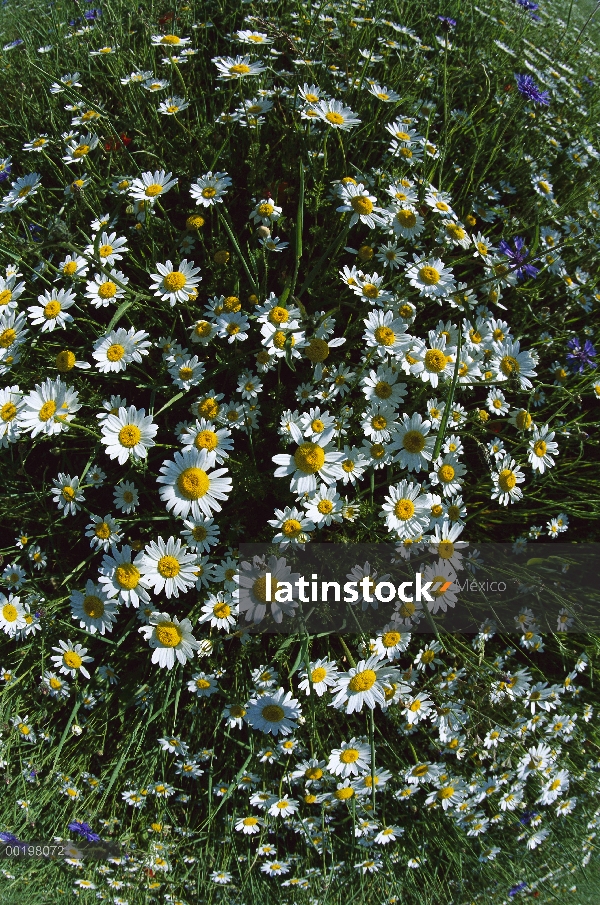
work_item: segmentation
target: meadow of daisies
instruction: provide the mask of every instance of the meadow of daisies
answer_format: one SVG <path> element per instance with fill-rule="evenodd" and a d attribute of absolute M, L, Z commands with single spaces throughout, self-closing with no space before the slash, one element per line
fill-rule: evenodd
<path fill-rule="evenodd" d="M 8 0 L 0 10 L 0 495 L 0 902 L 47 905 L 71 896 L 114 903 L 363 905 L 597 901 L 600 756 L 595 676 L 600 640 L 564 607 L 550 626 L 542 618 L 548 593 L 560 602 L 561 576 L 526 585 L 508 632 L 486 617 L 475 634 L 445 633 L 436 616 L 455 607 L 457 584 L 484 574 L 480 550 L 494 542 L 510 550 L 515 573 L 556 553 L 566 575 L 569 547 L 598 543 L 600 376 L 597 370 L 600 252 L 600 37 L 593 3 L 509 0 L 267 2 L 52 2 Z M 433 603 L 400 602 L 385 626 L 369 631 L 366 591 L 347 630 L 318 632 L 287 621 L 297 604 L 269 604 L 266 571 L 277 585 L 291 573 L 285 556 L 305 545 L 376 543 L 410 568 L 425 551 L 432 556 Z M 349 576 L 369 588 L 374 564 L 359 558 Z M 265 555 L 240 556 L 243 543 L 263 544 Z"/>

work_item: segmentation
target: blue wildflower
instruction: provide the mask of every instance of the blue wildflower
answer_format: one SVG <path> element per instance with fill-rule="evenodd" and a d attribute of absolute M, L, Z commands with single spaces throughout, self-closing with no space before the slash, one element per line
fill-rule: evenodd
<path fill-rule="evenodd" d="M 68 829 L 84 837 L 87 841 L 92 842 L 100 841 L 100 837 L 98 834 L 94 833 L 90 826 L 86 822 L 75 820 L 68 824 Z"/>
<path fill-rule="evenodd" d="M 501 240 L 497 249 L 509 259 L 512 268 L 516 273 L 518 279 L 524 279 L 527 277 L 535 278 L 538 273 L 538 269 L 532 265 L 524 263 L 529 255 L 529 251 L 525 246 L 524 238 L 516 237 L 513 241 L 513 249 L 505 240 Z"/>
<path fill-rule="evenodd" d="M 531 75 L 519 75 L 515 74 L 515 77 L 518 91 L 528 100 L 534 103 L 548 106 L 550 102 L 550 96 L 548 91 L 540 91 Z"/>
<path fill-rule="evenodd" d="M 595 365 L 596 350 L 590 340 L 586 339 L 582 347 L 579 338 L 573 337 L 566 343 L 569 350 L 566 357 L 570 360 L 570 366 L 573 371 L 577 373 L 582 373 L 587 365 L 594 367 Z"/>

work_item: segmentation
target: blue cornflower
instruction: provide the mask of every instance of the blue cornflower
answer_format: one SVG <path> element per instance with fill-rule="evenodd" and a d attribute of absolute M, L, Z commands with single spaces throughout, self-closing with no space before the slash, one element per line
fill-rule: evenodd
<path fill-rule="evenodd" d="M 442 23 L 442 27 L 448 30 L 456 26 L 457 22 L 453 19 L 449 17 L 438 15 L 438 20 Z"/>
<path fill-rule="evenodd" d="M 91 9 L 84 12 L 84 18 L 89 21 L 93 21 L 101 16 L 101 10 L 96 8 Z"/>
<path fill-rule="evenodd" d="M 0 182 L 6 181 L 8 179 L 12 169 L 11 157 L 9 157 L 4 159 L 0 159 Z"/>
<path fill-rule="evenodd" d="M 85 822 L 75 820 L 68 824 L 68 829 L 84 837 L 87 841 L 92 842 L 100 841 L 100 836 L 92 831 L 91 827 Z"/>
<path fill-rule="evenodd" d="M 573 371 L 578 373 L 582 373 L 586 365 L 595 366 L 596 350 L 590 340 L 586 339 L 582 347 L 579 338 L 573 337 L 566 343 L 569 350 L 566 357 L 570 360 L 570 366 Z"/>
<path fill-rule="evenodd" d="M 20 841 L 17 836 L 12 833 L 8 832 L 0 832 L 0 841 L 4 843 L 19 843 Z"/>
<path fill-rule="evenodd" d="M 519 279 L 524 279 L 527 277 L 535 278 L 538 273 L 538 269 L 532 265 L 524 263 L 529 255 L 529 251 L 525 246 L 525 242 L 523 238 L 519 237 L 515 237 L 513 241 L 513 249 L 505 240 L 501 240 L 498 246 L 498 251 L 503 254 L 509 259 L 511 266 Z"/>
<path fill-rule="evenodd" d="M 527 883 L 525 882 L 521 882 L 514 887 L 510 890 L 509 891 L 509 896 L 512 897 L 527 887 Z"/>
<path fill-rule="evenodd" d="M 540 91 L 531 75 L 526 74 L 524 75 L 515 75 L 518 91 L 528 100 L 535 103 L 548 106 L 550 102 L 550 96 L 548 91 Z"/>
<path fill-rule="evenodd" d="M 531 12 L 537 10 L 540 6 L 530 0 L 516 0 L 517 3 L 526 10 Z"/>

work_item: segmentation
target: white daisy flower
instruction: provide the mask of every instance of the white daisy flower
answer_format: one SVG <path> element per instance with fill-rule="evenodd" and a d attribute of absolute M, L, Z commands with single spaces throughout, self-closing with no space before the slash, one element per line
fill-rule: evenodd
<path fill-rule="evenodd" d="M 456 584 L 457 573 L 449 559 L 439 559 L 438 561 L 425 567 L 423 571 L 424 583 L 431 582 L 431 587 L 428 593 L 433 598 L 433 602 L 427 601 L 427 608 L 433 615 L 440 611 L 446 612 L 449 607 L 454 609 L 458 596 L 458 588 Z"/>
<path fill-rule="evenodd" d="M 517 485 L 525 482 L 525 477 L 520 468 L 516 463 L 508 454 L 502 458 L 498 458 L 496 462 L 497 471 L 492 473 L 493 488 L 492 490 L 491 499 L 498 499 L 499 505 L 507 505 L 521 499 L 523 495 L 522 491 Z"/>
<path fill-rule="evenodd" d="M 184 98 L 176 95 L 165 98 L 165 100 L 159 103 L 158 112 L 164 115 L 175 115 L 186 109 L 191 105 Z M 156 89 L 152 88 L 151 90 L 160 90 L 160 88 Z M 152 82 L 153 86 L 158 83 Z"/>
<path fill-rule="evenodd" d="M 63 511 L 64 516 L 69 514 L 73 515 L 82 508 L 78 504 L 84 501 L 84 493 L 79 489 L 80 481 L 79 477 L 72 477 L 64 473 L 59 473 L 58 478 L 53 479 L 54 488 L 51 490 L 55 502 Z"/>
<path fill-rule="evenodd" d="M 2 213 L 14 210 L 23 204 L 31 197 L 36 194 L 41 185 L 41 176 L 37 173 L 31 173 L 12 182 L 10 191 L 5 196 L 0 203 L 0 212 Z"/>
<path fill-rule="evenodd" d="M 18 385 L 14 385 L 0 389 L 0 448 L 6 447 L 10 444 L 16 442 L 21 432 L 20 416 L 24 409 L 24 405 L 23 395 Z"/>
<path fill-rule="evenodd" d="M 315 524 L 303 513 L 295 507 L 287 507 L 283 510 L 276 509 L 275 512 L 276 519 L 268 520 L 268 524 L 279 530 L 271 542 L 280 544 L 282 548 L 291 543 L 297 543 L 302 544 L 310 541 L 310 532 L 315 529 Z"/>
<path fill-rule="evenodd" d="M 392 311 L 371 310 L 368 315 L 363 321 L 366 327 L 363 338 L 368 347 L 375 348 L 381 357 L 388 355 L 396 356 L 412 345 L 414 339 L 405 332 L 407 325 L 404 321 L 395 317 Z"/>
<path fill-rule="evenodd" d="M 462 488 L 462 479 L 466 472 L 466 468 L 458 459 L 455 454 L 449 453 L 437 459 L 434 463 L 432 463 L 434 470 L 429 473 L 429 478 L 433 486 L 439 486 L 444 496 L 450 496 L 460 493 Z"/>
<path fill-rule="evenodd" d="M 429 331 L 429 348 L 422 342 L 411 350 L 411 355 L 414 360 L 410 365 L 410 373 L 421 378 L 422 382 L 429 382 L 434 389 L 441 379 L 451 379 L 453 375 L 456 350 L 454 347 L 447 347 L 445 335 L 439 335 L 434 331 Z"/>
<path fill-rule="evenodd" d="M 209 321 L 201 319 L 187 329 L 191 332 L 191 342 L 199 343 L 206 345 L 213 339 L 217 332 L 214 324 Z"/>
<path fill-rule="evenodd" d="M 421 296 L 440 299 L 451 294 L 456 288 L 453 274 L 451 269 L 445 267 L 442 260 L 438 258 L 426 258 L 413 255 L 414 264 L 407 268 L 405 274 L 411 285 L 419 290 Z"/>
<path fill-rule="evenodd" d="M 371 763 L 371 752 L 369 744 L 363 739 L 352 738 L 349 742 L 343 742 L 341 748 L 332 750 L 327 767 L 329 773 L 335 776 L 339 776 L 343 779 L 358 775 L 369 770 Z"/>
<path fill-rule="evenodd" d="M 397 236 L 406 239 L 410 239 L 417 238 L 425 229 L 425 219 L 411 207 L 404 205 L 392 205 L 388 212 L 390 219 L 390 232 Z"/>
<path fill-rule="evenodd" d="M 282 208 L 277 206 L 267 199 L 263 199 L 255 205 L 255 207 L 249 216 L 255 224 L 261 224 L 265 226 L 271 226 L 273 222 L 277 221 L 280 217 L 282 212 Z"/>
<path fill-rule="evenodd" d="M 85 277 L 89 269 L 89 264 L 86 259 L 78 255 L 69 254 L 59 263 L 58 268 L 61 275 L 73 280 L 79 279 Z"/>
<path fill-rule="evenodd" d="M 123 481 L 115 486 L 113 498 L 116 508 L 123 513 L 128 514 L 134 513 L 139 502 L 139 494 L 134 484 L 129 481 Z"/>
<path fill-rule="evenodd" d="M 537 376 L 534 366 L 537 362 L 537 358 L 531 353 L 520 350 L 520 342 L 507 340 L 506 342 L 495 344 L 495 354 L 490 363 L 490 367 L 493 372 L 494 380 L 503 382 L 513 376 L 518 381 L 521 389 L 531 389 L 532 383 L 529 378 Z"/>
<path fill-rule="evenodd" d="M 329 525 L 333 522 L 341 523 L 343 519 L 342 512 L 343 506 L 343 502 L 336 490 L 336 484 L 329 485 L 321 484 L 317 492 L 311 496 L 308 500 L 303 503 L 306 510 L 306 516 L 318 527 Z"/>
<path fill-rule="evenodd" d="M 300 445 L 293 455 L 285 454 L 279 454 L 271 458 L 279 466 L 274 473 L 274 477 L 285 477 L 291 475 L 290 490 L 297 494 L 314 493 L 317 489 L 317 477 L 326 484 L 333 484 L 342 477 L 341 463 L 344 457 L 344 453 L 331 451 L 328 444 L 323 444 L 318 440 L 314 442 L 307 442 Z"/>
<path fill-rule="evenodd" d="M 87 655 L 87 649 L 78 644 L 68 641 L 67 642 L 60 640 L 58 647 L 53 647 L 52 650 L 56 651 L 56 655 L 50 657 L 53 665 L 61 674 L 70 675 L 72 679 L 80 672 L 85 678 L 90 679 L 90 675 L 84 664 L 93 662 L 93 658 Z"/>
<path fill-rule="evenodd" d="M 392 667 L 381 664 L 379 656 L 375 655 L 361 661 L 347 672 L 339 675 L 335 688 L 333 689 L 334 697 L 330 705 L 338 709 L 344 709 L 347 714 L 361 711 L 364 705 L 373 710 L 378 702 L 381 706 L 385 706 L 386 702 L 384 686 L 400 681 L 400 674 L 398 670 Z"/>
<path fill-rule="evenodd" d="M 2 573 L 2 582 L 17 590 L 22 586 L 26 578 L 27 573 L 25 571 L 19 564 L 15 562 L 7 565 Z"/>
<path fill-rule="evenodd" d="M 187 37 L 182 37 L 170 34 L 164 35 L 153 35 L 151 39 L 152 46 L 164 46 L 168 48 L 179 48 L 188 44 L 191 43 L 191 38 Z"/>
<path fill-rule="evenodd" d="M 116 598 L 127 607 L 132 606 L 137 609 L 141 604 L 149 604 L 150 596 L 141 583 L 142 574 L 139 567 L 143 553 L 138 554 L 134 561 L 131 560 L 132 548 L 125 544 L 120 551 L 116 546 L 112 548 L 109 555 L 105 555 L 99 570 L 99 582 L 108 598 Z"/>
<path fill-rule="evenodd" d="M 246 711 L 245 721 L 254 729 L 277 736 L 278 734 L 289 735 L 294 731 L 298 718 L 301 714 L 301 708 L 299 702 L 293 698 L 291 692 L 286 692 L 284 688 L 279 688 L 276 692 L 263 695 L 259 698 L 250 700 L 246 706 Z"/>
<path fill-rule="evenodd" d="M 212 206 L 216 203 L 222 203 L 223 197 L 233 182 L 225 172 L 218 172 L 214 174 L 210 171 L 203 176 L 197 178 L 190 188 L 190 193 L 196 204 L 206 207 Z"/>
<path fill-rule="evenodd" d="M 308 672 L 305 670 L 300 673 L 300 680 L 298 687 L 300 691 L 305 691 L 307 695 L 311 695 L 311 688 L 320 697 L 327 691 L 336 684 L 338 673 L 338 668 L 335 662 L 325 659 L 319 659 L 309 663 Z"/>
<path fill-rule="evenodd" d="M 12 637 L 26 626 L 26 611 L 18 596 L 13 596 L 11 593 L 8 598 L 4 594 L 0 593 L 0 627 L 8 636 Z"/>
<path fill-rule="evenodd" d="M 547 468 L 551 467 L 556 463 L 554 458 L 558 453 L 558 445 L 554 440 L 555 432 L 549 430 L 549 426 L 546 425 L 541 428 L 535 428 L 529 443 L 528 459 L 534 472 L 539 471 L 542 475 Z"/>
<path fill-rule="evenodd" d="M 229 455 L 229 451 L 233 449 L 233 442 L 230 438 L 232 432 L 225 428 L 216 429 L 212 421 L 202 418 L 193 425 L 188 425 L 179 438 L 183 445 L 182 451 L 186 452 L 194 449 L 198 451 L 204 449 L 213 455 L 214 464 L 221 464 Z"/>
<path fill-rule="evenodd" d="M 201 381 L 205 371 L 204 363 L 199 360 L 197 356 L 193 356 L 182 361 L 173 359 L 168 365 L 169 373 L 173 379 L 173 383 L 179 388 L 185 391 L 190 389 Z"/>
<path fill-rule="evenodd" d="M 431 424 L 430 420 L 423 420 L 420 414 L 416 413 L 409 417 L 405 412 L 402 417 L 403 421 L 397 428 L 390 448 L 395 454 L 392 461 L 399 462 L 401 467 L 418 473 L 427 468 L 430 461 L 435 443 L 435 435 L 430 434 Z"/>
<path fill-rule="evenodd" d="M 217 333 L 220 338 L 226 338 L 230 344 L 236 341 L 243 341 L 247 339 L 250 324 L 247 318 L 242 314 L 238 312 L 228 314 L 224 314 L 218 317 L 216 323 Z"/>
<path fill-rule="evenodd" d="M 361 480 L 368 465 L 368 461 L 361 450 L 357 448 L 351 448 L 345 444 L 343 452 L 344 458 L 341 463 L 342 474 L 341 479 L 344 485 L 349 484 L 354 485 L 356 482 Z"/>
<path fill-rule="evenodd" d="M 165 593 L 166 598 L 179 597 L 179 591 L 185 594 L 196 582 L 194 567 L 196 560 L 196 553 L 186 553 L 187 548 L 182 541 L 171 536 L 166 542 L 160 537 L 146 545 L 143 553 L 134 561 L 139 568 L 142 584 L 146 587 L 151 589 L 155 595 Z"/>
<path fill-rule="evenodd" d="M 112 516 L 107 515 L 103 518 L 96 515 L 90 515 L 91 521 L 86 527 L 85 536 L 91 538 L 90 543 L 91 547 L 107 551 L 114 545 L 120 543 L 122 536 L 122 532 L 118 524 Z"/>
<path fill-rule="evenodd" d="M 66 144 L 65 155 L 62 159 L 68 164 L 82 163 L 93 149 L 99 145 L 99 137 L 91 133 L 87 133 L 72 137 Z"/>
<path fill-rule="evenodd" d="M 377 198 L 371 195 L 362 183 L 355 184 L 349 183 L 341 186 L 338 194 L 342 204 L 336 208 L 337 212 L 351 212 L 351 217 L 349 223 L 350 228 L 360 221 L 371 229 L 383 226 L 386 222 L 381 208 L 376 206 Z"/>
<path fill-rule="evenodd" d="M 79 620 L 80 627 L 93 634 L 97 632 L 104 636 L 106 630 L 111 631 L 117 615 L 117 602 L 108 599 L 103 589 L 89 579 L 86 584 L 85 592 L 73 591 L 70 600 L 73 619 Z"/>
<path fill-rule="evenodd" d="M 389 488 L 389 496 L 384 497 L 386 501 L 382 508 L 381 515 L 385 520 L 389 530 L 396 533 L 400 539 L 407 537 L 414 538 L 419 537 L 428 528 L 430 507 L 428 496 L 420 492 L 420 485 L 403 480 L 398 484 Z"/>
<path fill-rule="evenodd" d="M 349 108 L 344 106 L 340 101 L 333 99 L 319 101 L 314 107 L 314 109 L 318 117 L 332 128 L 347 131 L 361 123 L 361 119 Z"/>
<path fill-rule="evenodd" d="M 107 455 L 112 459 L 117 459 L 120 465 L 124 465 L 129 459 L 138 460 L 146 458 L 148 449 L 155 445 L 154 438 L 159 427 L 152 422 L 152 416 L 146 416 L 144 409 L 137 410 L 133 405 L 128 408 L 120 407 L 117 414 L 110 414 L 102 420 L 101 426 L 102 432 L 101 443 L 106 446 Z"/>
<path fill-rule="evenodd" d="M 23 410 L 20 415 L 19 423 L 24 432 L 31 433 L 32 439 L 41 434 L 52 436 L 59 433 L 66 428 L 82 405 L 78 403 L 78 392 L 72 387 L 68 387 L 58 378 L 54 380 L 47 378 L 43 384 L 36 384 L 35 389 L 25 397 Z"/>
<path fill-rule="evenodd" d="M 236 56 L 235 58 L 227 57 L 220 57 L 212 58 L 212 62 L 216 65 L 218 72 L 218 79 L 235 80 L 258 75 L 265 71 L 265 67 L 260 62 L 252 62 L 249 56 Z"/>
<path fill-rule="evenodd" d="M 110 304 L 116 303 L 124 297 L 126 291 L 124 287 L 129 283 L 129 278 L 125 276 L 122 272 L 113 268 L 108 276 L 103 274 L 95 274 L 93 280 L 87 282 L 85 295 L 89 300 L 92 305 L 96 308 L 106 307 Z"/>
<path fill-rule="evenodd" d="M 187 689 L 191 692 L 195 693 L 198 697 L 209 697 L 219 691 L 218 683 L 214 674 L 208 674 L 202 671 L 193 675 L 191 680 L 187 682 Z"/>
<path fill-rule="evenodd" d="M 195 267 L 185 259 L 180 262 L 176 270 L 171 261 L 167 260 L 165 264 L 156 263 L 157 274 L 150 274 L 154 282 L 150 288 L 157 291 L 153 293 L 164 301 L 168 301 L 172 307 L 178 302 L 184 302 L 198 294 L 196 288 L 202 278 L 197 276 L 200 272 L 200 268 Z"/>
<path fill-rule="evenodd" d="M 189 450 L 183 453 L 175 452 L 174 461 L 168 460 L 163 463 L 160 470 L 161 476 L 157 478 L 158 483 L 166 485 L 158 491 L 168 511 L 173 511 L 177 518 L 187 518 L 190 514 L 193 519 L 200 519 L 203 515 L 210 518 L 214 511 L 221 511 L 219 500 L 226 500 L 232 489 L 231 477 L 226 477 L 227 469 L 210 470 L 215 464 L 215 454 L 203 448 Z"/>
<path fill-rule="evenodd" d="M 135 201 L 149 202 L 151 204 L 160 196 L 164 194 L 177 184 L 178 180 L 177 178 L 172 179 L 172 173 L 167 173 L 163 170 L 158 171 L 142 173 L 141 177 L 133 179 L 129 192 L 130 197 Z"/>
<path fill-rule="evenodd" d="M 211 627 L 220 630 L 229 631 L 237 623 L 238 607 L 231 594 L 225 591 L 220 591 L 216 594 L 210 593 L 202 607 L 202 614 L 198 620 L 199 624 L 203 624 L 209 622 Z"/>
<path fill-rule="evenodd" d="M 191 622 L 187 619 L 180 620 L 175 616 L 171 617 L 168 613 L 153 612 L 150 618 L 149 625 L 141 626 L 138 630 L 153 649 L 152 663 L 158 663 L 161 668 L 172 669 L 175 665 L 175 659 L 183 665 L 194 656 L 194 652 L 200 647 L 199 642 L 193 637 Z"/>
<path fill-rule="evenodd" d="M 398 658 L 400 653 L 404 652 L 407 648 L 411 639 L 411 632 L 399 632 L 395 623 L 386 626 L 376 638 L 371 640 L 370 645 L 371 649 L 382 659 L 386 656 L 390 662 Z M 394 692 L 403 693 L 409 690 L 409 686 L 401 686 L 405 689 L 402 691 L 399 686 L 394 688 Z"/>

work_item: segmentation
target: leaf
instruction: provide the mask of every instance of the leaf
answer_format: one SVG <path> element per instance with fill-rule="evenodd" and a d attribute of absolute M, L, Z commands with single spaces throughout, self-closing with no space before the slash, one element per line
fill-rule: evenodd
<path fill-rule="evenodd" d="M 162 407 L 158 412 L 154 413 L 153 417 L 156 417 L 164 411 L 181 398 L 183 397 L 185 391 L 181 391 L 165 403 Z"/>
<path fill-rule="evenodd" d="M 114 329 L 115 326 L 128 309 L 132 306 L 134 300 L 127 300 L 122 302 L 113 316 L 107 328 L 107 333 Z"/>

